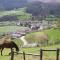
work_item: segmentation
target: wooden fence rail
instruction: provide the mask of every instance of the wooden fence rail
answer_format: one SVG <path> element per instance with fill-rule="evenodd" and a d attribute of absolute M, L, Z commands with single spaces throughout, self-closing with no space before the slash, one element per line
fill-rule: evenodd
<path fill-rule="evenodd" d="M 56 51 L 56 60 L 59 60 L 59 53 L 60 49 L 58 48 L 55 50 L 46 50 L 40 49 L 40 60 L 43 60 L 43 51 Z"/>
<path fill-rule="evenodd" d="M 48 51 L 56 51 L 56 60 L 59 60 L 59 53 L 60 49 L 58 48 L 55 50 L 48 50 L 40 49 L 40 54 L 35 54 L 22 52 L 17 54 L 22 54 L 23 56 L 23 60 L 27 60 L 26 59 L 25 55 L 29 55 L 36 56 L 40 56 L 40 60 L 43 60 L 43 51 L 47 52 Z M 12 50 L 11 53 L 11 59 L 9 60 L 14 60 L 14 53 L 17 53 Z"/>

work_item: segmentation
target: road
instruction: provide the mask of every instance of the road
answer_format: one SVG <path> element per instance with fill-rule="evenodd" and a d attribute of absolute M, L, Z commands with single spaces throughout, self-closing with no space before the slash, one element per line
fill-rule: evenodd
<path fill-rule="evenodd" d="M 25 39 L 25 36 L 23 36 L 20 38 L 21 40 L 24 44 L 25 45 L 29 44 L 28 43 Z"/>

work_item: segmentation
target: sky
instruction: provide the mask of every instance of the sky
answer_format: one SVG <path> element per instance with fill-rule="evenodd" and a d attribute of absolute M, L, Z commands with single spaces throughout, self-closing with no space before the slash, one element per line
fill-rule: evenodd
<path fill-rule="evenodd" d="M 33 1 L 37 1 L 48 2 L 56 2 L 60 3 L 60 0 L 30 0 Z"/>
<path fill-rule="evenodd" d="M 42 0 L 40 1 L 49 2 L 60 2 L 60 0 Z"/>

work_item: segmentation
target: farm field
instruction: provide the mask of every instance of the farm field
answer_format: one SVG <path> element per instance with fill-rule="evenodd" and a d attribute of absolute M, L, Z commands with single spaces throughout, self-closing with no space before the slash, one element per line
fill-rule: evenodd
<path fill-rule="evenodd" d="M 18 19 L 22 20 L 26 20 L 30 18 L 31 18 L 31 14 L 25 12 L 25 8 L 18 8 L 20 9 L 16 9 L 9 11 L 0 11 L 0 16 L 4 16 L 8 15 L 11 16 L 9 15 L 13 16 L 17 16 Z"/>
<path fill-rule="evenodd" d="M 51 49 L 52 48 L 52 49 L 55 49 L 60 47 L 60 44 L 57 45 L 52 45 L 52 46 L 42 46 L 42 47 L 35 47 L 35 48 L 20 48 L 20 52 L 23 52 L 24 51 L 26 53 L 40 54 L 40 49 Z M 56 57 L 56 52 L 44 52 L 44 57 L 43 58 L 44 58 L 44 60 L 46 60 L 46 59 L 49 60 L 50 59 L 52 60 L 54 59 L 55 60 Z M 10 52 L 10 49 L 5 49 L 3 50 L 3 56 L 0 55 L 0 60 L 10 60 L 11 57 L 10 56 L 8 56 L 8 53 Z M 14 60 L 18 60 L 20 59 L 23 60 L 23 55 L 22 54 L 19 54 L 14 56 Z M 37 60 L 38 59 L 39 60 L 39 56 L 36 56 L 36 59 L 34 58 L 34 56 L 33 57 L 31 55 L 29 56 L 29 55 L 26 55 L 26 60 L 31 59 L 32 60 L 34 59 Z M 53 57 L 52 56 L 53 56 Z M 3 58 L 4 57 L 4 58 Z M 51 57 L 52 57 L 52 58 Z"/>
<path fill-rule="evenodd" d="M 56 44 L 60 43 L 60 33 L 59 35 L 60 31 L 59 29 L 47 29 L 49 30 L 44 30 L 40 32 L 34 32 L 26 35 L 25 38 L 28 42 L 39 42 L 41 39 L 38 37 L 42 34 L 47 34 L 48 36 L 48 44 Z"/>
<path fill-rule="evenodd" d="M 15 26 L 2 26 L 1 28 L 0 26 L 0 31 L 1 33 L 12 32 L 19 30 L 22 30 L 27 27 Z"/>
<path fill-rule="evenodd" d="M 60 41 L 60 34 L 59 34 L 60 33 L 60 30 L 59 29 L 56 29 L 54 30 L 54 29 L 48 29 L 48 30 L 45 30 L 40 32 L 34 32 L 26 35 L 25 39 L 26 39 L 26 37 L 29 37 L 31 39 L 32 42 L 35 42 L 33 40 L 35 40 L 35 35 L 39 35 L 44 33 L 48 34 L 49 37 L 49 45 L 46 46 L 34 47 L 34 48 L 20 48 L 20 51 L 19 52 L 32 53 L 32 54 L 38 54 L 39 55 L 40 54 L 40 49 L 47 49 L 48 50 L 48 49 L 57 49 L 57 48 L 60 48 L 60 44 L 58 42 Z M 56 60 L 56 52 L 43 52 L 45 54 L 43 55 L 43 60 Z M 3 56 L 0 55 L 0 60 L 10 60 L 11 56 L 8 56 L 9 53 L 10 51 L 10 49 L 5 49 L 3 50 Z M 26 60 L 39 60 L 40 56 L 32 56 L 32 55 L 26 55 Z M 20 59 L 23 60 L 23 54 L 14 55 L 14 60 L 20 60 Z M 5 27 L 3 27 L 3 29 L 2 29 L 1 32 L 7 32 L 4 30 L 3 29 L 6 29 L 7 28 L 7 31 L 10 31 L 9 29 L 9 26 L 5 26 Z M 19 46 L 19 44 L 22 44 L 22 42 L 18 39 L 13 40 Z M 15 31 L 14 29 L 16 29 L 17 28 L 17 26 L 15 26 L 16 28 L 13 29 L 14 26 L 10 26 L 11 27 L 11 32 L 13 30 Z M 22 27 L 18 26 L 18 29 L 22 28 Z M 53 44 L 53 42 L 57 42 L 57 43 L 55 43 Z M 7 27 L 8 27 L 8 28 Z M 3 31 L 2 30 L 3 30 Z M 28 41 L 28 40 L 27 40 Z M 38 41 L 38 40 L 37 40 Z M 50 44 L 51 43 L 51 44 Z M 57 43 L 58 43 L 58 44 Z M 59 55 L 60 56 L 60 55 Z M 53 57 L 52 56 L 53 56 Z M 4 58 L 3 58 L 4 57 Z M 52 58 L 51 57 L 52 57 Z"/>

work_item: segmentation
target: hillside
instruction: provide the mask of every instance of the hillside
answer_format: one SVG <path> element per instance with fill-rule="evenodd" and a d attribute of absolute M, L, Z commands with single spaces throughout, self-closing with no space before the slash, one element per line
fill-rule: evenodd
<path fill-rule="evenodd" d="M 44 45 L 45 41 L 46 42 L 45 38 L 43 41 L 42 38 L 39 36 L 43 36 L 41 35 L 45 34 L 45 36 L 48 35 L 48 45 L 60 44 L 60 33 L 59 35 L 60 31 L 59 29 L 53 30 L 55 29 L 47 29 L 49 30 L 45 30 L 41 32 L 34 32 L 26 35 L 25 39 L 29 42 L 35 42 L 41 44 L 42 41 Z"/>
<path fill-rule="evenodd" d="M 22 20 L 26 20 L 31 18 L 31 14 L 25 12 L 25 8 L 18 8 L 20 9 L 16 9 L 9 11 L 0 11 L 0 21 L 9 21 Z"/>
<path fill-rule="evenodd" d="M 37 1 L 35 2 L 30 3 L 27 7 L 26 12 L 30 13 L 34 16 L 39 16 L 37 15 L 42 16 L 51 15 L 60 16 L 60 3 L 45 3 Z"/>

